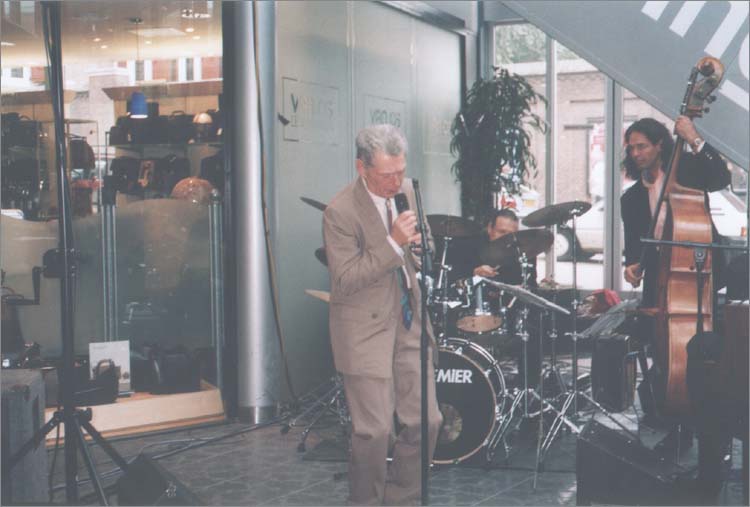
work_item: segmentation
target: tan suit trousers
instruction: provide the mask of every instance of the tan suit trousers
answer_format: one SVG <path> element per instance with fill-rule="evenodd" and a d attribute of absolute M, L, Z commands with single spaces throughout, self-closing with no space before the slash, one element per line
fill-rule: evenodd
<path fill-rule="evenodd" d="M 409 332 L 403 327 L 399 305 L 396 343 L 394 353 L 392 378 L 376 378 L 357 375 L 343 374 L 346 397 L 352 421 L 351 451 L 349 466 L 349 477 L 350 495 L 347 503 L 353 505 L 419 505 L 421 498 L 421 393 L 419 347 L 420 321 L 414 321 Z M 436 399 L 434 368 L 430 351 L 428 361 L 428 410 L 429 458 L 431 462 L 442 419 Z M 393 460 L 389 468 L 386 460 L 394 424 L 394 410 L 400 426 L 393 448 Z"/>

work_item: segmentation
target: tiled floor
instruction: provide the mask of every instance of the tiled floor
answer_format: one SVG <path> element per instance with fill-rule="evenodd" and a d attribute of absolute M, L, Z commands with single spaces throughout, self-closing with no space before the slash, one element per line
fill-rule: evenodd
<path fill-rule="evenodd" d="M 111 441 L 128 461 L 142 451 L 155 455 L 190 446 L 199 446 L 159 459 L 159 463 L 181 481 L 207 505 L 345 505 L 347 495 L 346 462 L 335 460 L 344 458 L 344 452 L 325 452 L 331 442 L 341 441 L 341 431 L 334 417 L 330 417 L 309 435 L 306 454 L 298 451 L 302 428 L 296 427 L 284 435 L 279 424 L 251 431 L 243 424 L 235 423 L 142 437 Z M 513 433 L 509 438 L 512 448 L 508 458 L 500 449 L 490 465 L 467 463 L 434 467 L 430 479 L 430 505 L 486 505 L 505 506 L 528 505 L 576 505 L 576 435 L 566 431 L 555 441 L 545 459 L 543 471 L 535 474 L 536 442 L 536 423 Z M 720 497 L 721 505 L 742 505 L 739 465 L 741 465 L 740 445 L 735 440 L 734 467 Z M 64 490 L 59 487 L 63 481 L 63 456 L 60 452 L 54 482 L 58 487 L 55 497 L 56 503 L 64 503 Z M 112 470 L 112 461 L 95 446 L 92 451 L 100 472 Z M 642 438 L 645 446 L 652 446 L 663 433 L 642 428 Z M 696 445 L 681 456 L 681 464 L 690 467 L 695 465 Z M 235 434 L 202 446 L 207 438 Z M 635 414 L 631 411 L 616 416 L 627 425 L 635 427 L 622 416 Z M 92 491 L 89 484 L 81 487 L 82 496 Z M 113 474 L 104 481 L 111 485 L 116 478 Z M 613 425 L 599 414 L 596 420 Z M 86 472 L 81 472 L 80 478 L 88 477 Z M 114 494 L 110 501 L 117 502 Z"/>

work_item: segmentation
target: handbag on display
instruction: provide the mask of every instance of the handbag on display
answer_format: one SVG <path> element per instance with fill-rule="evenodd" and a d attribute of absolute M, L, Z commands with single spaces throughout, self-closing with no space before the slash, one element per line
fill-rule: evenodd
<path fill-rule="evenodd" d="M 216 154 L 205 158 L 201 160 L 200 174 L 200 178 L 208 181 L 218 190 L 223 194 L 224 190 L 224 166 L 223 153 L 220 152 Z"/>
<path fill-rule="evenodd" d="M 155 394 L 168 394 L 200 391 L 200 363 L 183 345 L 167 350 L 154 346 L 150 352 L 153 369 L 153 383 L 150 393 Z"/>
<path fill-rule="evenodd" d="M 185 158 L 171 154 L 157 160 L 155 169 L 154 180 L 154 187 L 155 191 L 165 197 L 170 196 L 172 191 L 177 183 L 181 180 L 190 176 L 190 166 L 189 161 Z"/>
<path fill-rule="evenodd" d="M 1 120 L 3 125 L 2 132 L 3 144 L 14 146 L 35 147 L 37 144 L 41 135 L 41 122 L 32 120 L 26 116 L 12 112 L 3 114 Z"/>
<path fill-rule="evenodd" d="M 126 116 L 120 116 L 117 120 L 115 125 L 109 129 L 109 145 L 121 145 L 130 143 L 129 127 L 130 125 L 130 118 Z"/>
<path fill-rule="evenodd" d="M 193 116 L 187 114 L 183 111 L 179 110 L 171 113 L 168 118 L 168 122 L 167 135 L 169 143 L 178 144 L 183 144 L 188 142 L 193 136 L 194 131 L 193 124 Z"/>
<path fill-rule="evenodd" d="M 122 157 L 113 159 L 110 167 L 115 184 L 115 190 L 123 194 L 141 196 L 143 195 L 143 189 L 139 182 L 141 161 L 132 157 Z"/>

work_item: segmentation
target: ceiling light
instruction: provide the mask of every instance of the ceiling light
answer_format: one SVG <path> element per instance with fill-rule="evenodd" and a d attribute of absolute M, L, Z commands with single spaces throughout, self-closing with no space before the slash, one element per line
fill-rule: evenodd
<path fill-rule="evenodd" d="M 101 49 L 107 49 L 108 47 L 108 45 L 104 44 L 105 45 L 101 45 L 100 48 Z"/>
<path fill-rule="evenodd" d="M 146 39 L 145 44 L 149 45 L 153 43 L 152 42 L 151 40 L 147 40 Z"/>
<path fill-rule="evenodd" d="M 193 27 L 187 27 L 185 30 L 186 32 L 191 33 L 195 30 L 194 29 Z"/>
<path fill-rule="evenodd" d="M 15 46 L 15 43 L 5 41 L 1 41 L 0 44 L 0 45 L 5 46 Z"/>
<path fill-rule="evenodd" d="M 92 40 L 95 42 L 100 42 L 102 39 L 100 37 L 96 37 Z"/>
<path fill-rule="evenodd" d="M 191 38 L 194 40 L 198 40 L 202 37 L 200 35 L 196 35 Z"/>

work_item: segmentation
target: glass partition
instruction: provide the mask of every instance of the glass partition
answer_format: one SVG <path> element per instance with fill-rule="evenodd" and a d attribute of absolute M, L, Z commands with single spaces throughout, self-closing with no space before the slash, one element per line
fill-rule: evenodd
<path fill-rule="evenodd" d="M 133 360 L 172 353 L 189 357 L 207 383 L 219 385 L 216 370 L 216 339 L 212 319 L 218 317 L 211 289 L 222 283 L 211 253 L 211 219 L 222 216 L 211 209 L 211 191 L 219 191 L 213 208 L 216 212 L 224 187 L 223 156 L 221 2 L 204 1 L 68 2 L 62 3 L 62 43 L 68 167 L 78 265 L 75 282 L 75 353 L 87 356 L 90 343 L 128 341 Z M 7 1 L 3 3 L 2 68 L 3 157 L 2 208 L 2 267 L 8 289 L 23 294 L 32 293 L 31 268 L 42 265 L 42 255 L 57 244 L 52 111 L 46 85 L 46 63 L 41 31 L 41 3 Z M 24 341 L 41 343 L 44 357 L 60 355 L 58 280 L 42 277 L 40 305 L 24 307 L 18 313 Z M 5 127 L 20 125 L 8 138 Z M 19 160 L 32 162 L 15 170 Z"/>

